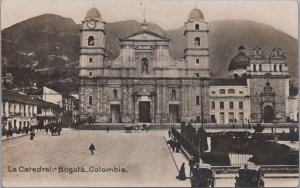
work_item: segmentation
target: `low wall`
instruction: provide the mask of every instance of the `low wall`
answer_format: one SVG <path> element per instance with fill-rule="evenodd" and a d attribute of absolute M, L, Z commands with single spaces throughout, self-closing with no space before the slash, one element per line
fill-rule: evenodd
<path fill-rule="evenodd" d="M 133 124 L 131 123 L 94 123 L 90 125 L 86 123 L 79 126 L 79 129 L 86 130 L 102 130 L 106 129 L 107 125 L 111 130 L 120 130 L 124 129 L 124 126 L 131 125 Z M 173 127 L 176 129 L 180 129 L 181 125 L 180 123 L 166 123 L 162 124 L 158 123 L 144 123 L 151 126 L 151 129 L 169 129 Z M 261 125 L 265 127 L 266 128 L 286 128 L 293 127 L 297 126 L 296 122 L 294 125 L 291 123 L 280 123 L 275 125 L 271 123 L 266 123 Z M 224 124 L 206 123 L 204 126 L 205 129 L 218 129 L 216 128 L 225 129 L 232 129 L 232 125 Z M 243 127 L 243 124 L 235 124 L 236 129 L 240 128 L 244 129 L 243 128 L 247 129 L 249 124 L 245 124 L 245 127 Z M 193 127 L 197 129 L 201 127 L 201 123 L 192 123 Z M 143 123 L 136 123 L 133 125 L 139 125 L 139 126 L 143 125 Z M 251 123 L 251 127 L 255 126 L 257 124 L 255 123 Z"/>

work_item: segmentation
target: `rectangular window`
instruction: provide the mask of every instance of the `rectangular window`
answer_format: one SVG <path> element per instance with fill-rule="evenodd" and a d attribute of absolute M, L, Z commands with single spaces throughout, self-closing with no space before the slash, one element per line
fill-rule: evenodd
<path fill-rule="evenodd" d="M 224 102 L 220 102 L 220 109 L 224 109 Z"/>
<path fill-rule="evenodd" d="M 200 105 L 200 96 L 196 96 L 196 105 Z"/>
<path fill-rule="evenodd" d="M 196 77 L 199 77 L 199 73 L 196 73 Z"/>
<path fill-rule="evenodd" d="M 215 109 L 215 102 L 211 102 L 211 109 Z"/>
<path fill-rule="evenodd" d="M 241 100 L 239 103 L 239 109 L 243 109 L 243 102 Z"/>
<path fill-rule="evenodd" d="M 215 91 L 212 91 L 212 94 L 215 94 Z"/>
<path fill-rule="evenodd" d="M 244 119 L 244 114 L 245 113 L 241 112 L 239 114 L 239 122 L 242 123 L 243 123 Z"/>
<path fill-rule="evenodd" d="M 89 72 L 89 76 L 92 77 L 93 75 L 93 73 L 91 72 Z"/>
<path fill-rule="evenodd" d="M 93 100 L 92 96 L 89 96 L 89 105 L 92 105 L 93 104 Z"/>
<path fill-rule="evenodd" d="M 196 64 L 199 64 L 200 60 L 199 62 L 199 59 L 196 59 Z"/>
<path fill-rule="evenodd" d="M 216 120 L 215 115 L 211 115 L 211 123 L 216 123 Z"/>
<path fill-rule="evenodd" d="M 239 91 L 239 94 L 243 94 L 243 91 Z"/>
<path fill-rule="evenodd" d="M 93 62 L 93 58 L 90 57 L 89 60 L 90 63 Z"/>
<path fill-rule="evenodd" d="M 230 102 L 230 109 L 233 109 L 234 107 L 234 103 L 232 102 Z"/>
<path fill-rule="evenodd" d="M 220 123 L 224 123 L 224 112 L 220 112 Z"/>
<path fill-rule="evenodd" d="M 228 114 L 229 121 L 230 123 L 234 122 L 234 114 L 235 113 L 231 112 L 229 113 Z"/>

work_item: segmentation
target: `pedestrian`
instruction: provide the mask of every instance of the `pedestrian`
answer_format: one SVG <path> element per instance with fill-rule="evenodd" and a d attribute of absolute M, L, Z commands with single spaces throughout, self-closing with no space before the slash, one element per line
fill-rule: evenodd
<path fill-rule="evenodd" d="M 45 128 L 46 134 L 48 134 L 48 127 L 46 125 Z"/>
<path fill-rule="evenodd" d="M 185 167 L 184 168 L 185 163 L 183 162 L 179 171 L 179 175 L 176 177 L 177 179 L 182 181 L 185 180 L 186 180 Z"/>
<path fill-rule="evenodd" d="M 30 132 L 30 140 L 33 140 L 35 136 L 35 132 L 33 128 Z"/>
<path fill-rule="evenodd" d="M 232 129 L 235 129 L 235 124 L 233 122 Z"/>
<path fill-rule="evenodd" d="M 195 158 L 192 156 L 189 161 L 190 173 L 189 172 L 190 176 L 191 177 L 192 170 L 195 164 Z"/>
<path fill-rule="evenodd" d="M 171 138 L 170 146 L 172 150 L 173 154 L 175 150 L 175 148 L 176 140 L 172 139 Z"/>
<path fill-rule="evenodd" d="M 169 128 L 168 133 L 169 139 L 171 136 L 171 130 Z"/>
<path fill-rule="evenodd" d="M 179 141 L 177 139 L 176 142 L 176 146 L 175 144 L 176 149 L 176 153 L 179 153 L 180 148 L 181 150 L 181 145 Z"/>
<path fill-rule="evenodd" d="M 11 128 L 9 131 L 9 136 L 12 137 L 13 135 L 13 130 Z"/>
<path fill-rule="evenodd" d="M 109 127 L 107 125 L 106 131 L 107 129 L 107 133 L 109 133 Z"/>
<path fill-rule="evenodd" d="M 94 153 L 95 147 L 93 143 L 91 143 L 89 147 L 89 151 L 90 149 L 92 156 Z"/>
<path fill-rule="evenodd" d="M 199 187 L 199 163 L 198 163 L 192 168 L 192 172 L 190 176 L 191 178 L 191 182 L 192 186 L 190 187 Z"/>
<path fill-rule="evenodd" d="M 8 140 L 10 133 L 10 131 L 8 129 L 6 133 L 7 138 Z"/>

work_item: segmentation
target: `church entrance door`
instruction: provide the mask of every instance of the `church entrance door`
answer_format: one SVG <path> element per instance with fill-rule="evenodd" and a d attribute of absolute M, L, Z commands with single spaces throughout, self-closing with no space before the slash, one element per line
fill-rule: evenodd
<path fill-rule="evenodd" d="M 169 122 L 172 123 L 178 123 L 179 121 L 179 117 L 178 119 L 179 115 L 179 110 L 178 105 L 174 104 L 170 104 L 169 107 L 169 115 L 170 119 Z"/>
<path fill-rule="evenodd" d="M 150 101 L 140 101 L 139 104 L 139 122 L 144 123 L 150 123 Z"/>
<path fill-rule="evenodd" d="M 118 104 L 112 104 L 110 105 L 111 115 L 111 119 L 112 121 L 110 122 L 114 123 L 118 123 L 122 122 L 119 120 L 121 119 L 120 116 L 120 105 Z"/>
<path fill-rule="evenodd" d="M 272 106 L 268 105 L 264 107 L 264 121 L 265 123 L 269 123 L 273 122 L 274 118 L 273 110 Z"/>

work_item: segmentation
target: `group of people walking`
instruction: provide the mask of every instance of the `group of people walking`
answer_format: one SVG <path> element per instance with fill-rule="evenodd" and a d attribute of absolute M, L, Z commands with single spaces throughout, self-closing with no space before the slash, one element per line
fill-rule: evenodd
<path fill-rule="evenodd" d="M 173 138 L 168 141 L 166 142 L 170 145 L 170 149 L 171 147 L 173 154 L 174 152 L 179 153 L 181 149 L 181 145 L 179 141 L 175 138 Z"/>
<path fill-rule="evenodd" d="M 171 139 L 167 141 L 167 144 L 169 144 L 171 149 L 172 149 L 173 154 L 174 152 L 179 153 L 179 152 L 181 149 L 181 145 L 180 143 L 176 138 L 171 138 L 171 134 L 171 130 L 169 128 L 168 133 L 169 139 L 170 137 Z"/>

